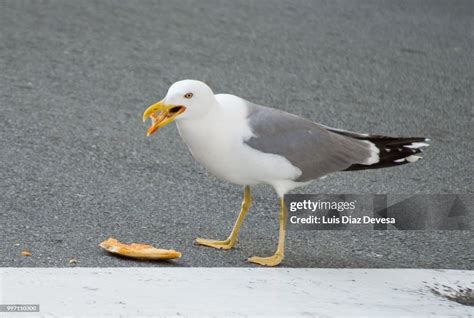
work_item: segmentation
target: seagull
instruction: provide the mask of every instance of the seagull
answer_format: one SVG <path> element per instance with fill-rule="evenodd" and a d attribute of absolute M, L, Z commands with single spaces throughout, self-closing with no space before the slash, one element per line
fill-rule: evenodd
<path fill-rule="evenodd" d="M 305 186 L 333 172 L 383 168 L 403 165 L 418 161 L 421 157 L 421 148 L 428 146 L 429 139 L 418 137 L 401 138 L 357 133 L 328 127 L 277 109 L 255 104 L 237 96 L 228 94 L 215 94 L 207 84 L 196 80 L 182 80 L 171 85 L 164 99 L 148 107 L 143 113 L 143 122 L 151 117 L 152 123 L 147 132 L 147 137 L 174 121 L 182 138 L 195 160 L 220 179 L 243 186 L 244 190 L 243 199 L 239 215 L 228 238 L 224 240 L 196 239 L 196 244 L 219 249 L 230 249 L 236 246 L 239 231 L 252 202 L 251 187 L 258 184 L 271 185 L 279 197 L 279 238 L 275 254 L 268 257 L 252 256 L 247 261 L 265 266 L 275 266 L 280 264 L 284 258 L 287 211 L 284 199 L 285 194 L 296 188 Z"/>

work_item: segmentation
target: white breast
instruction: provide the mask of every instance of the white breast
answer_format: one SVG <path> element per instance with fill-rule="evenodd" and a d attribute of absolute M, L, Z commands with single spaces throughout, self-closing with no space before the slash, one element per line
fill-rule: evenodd
<path fill-rule="evenodd" d="M 252 136 L 252 132 L 247 122 L 247 107 L 244 100 L 236 96 L 220 94 L 215 96 L 220 106 L 214 111 L 210 112 L 204 116 L 197 119 L 180 120 L 176 121 L 179 132 L 188 147 L 194 158 L 212 173 L 218 177 L 233 183 L 244 185 L 251 185 L 261 183 L 273 184 L 277 180 L 293 180 L 301 174 L 300 169 L 296 168 L 285 158 L 279 155 L 263 153 L 248 146 L 243 142 Z"/>

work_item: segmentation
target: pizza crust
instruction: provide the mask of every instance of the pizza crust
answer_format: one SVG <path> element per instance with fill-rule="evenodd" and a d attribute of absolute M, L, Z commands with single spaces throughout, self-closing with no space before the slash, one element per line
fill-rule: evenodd
<path fill-rule="evenodd" d="M 156 248 L 151 245 L 140 243 L 132 243 L 130 244 L 122 243 L 117 240 L 113 238 L 109 238 L 99 244 L 99 246 L 111 253 L 133 258 L 145 260 L 162 260 L 179 258 L 181 257 L 181 253 L 177 251 L 173 250 L 160 249 Z"/>

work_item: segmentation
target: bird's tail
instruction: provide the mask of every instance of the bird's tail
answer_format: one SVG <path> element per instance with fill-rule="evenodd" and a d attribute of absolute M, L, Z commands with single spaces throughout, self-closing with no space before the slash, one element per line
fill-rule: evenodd
<path fill-rule="evenodd" d="M 396 166 L 405 164 L 415 162 L 422 158 L 419 153 L 422 153 L 422 148 L 429 146 L 430 139 L 422 137 L 392 137 L 377 135 L 371 135 L 359 134 L 351 132 L 334 129 L 331 129 L 331 131 L 351 138 L 368 141 L 374 145 L 379 151 L 378 155 L 380 160 L 370 165 L 360 164 L 353 164 L 344 171 L 349 171 L 369 169 L 376 169 Z"/>

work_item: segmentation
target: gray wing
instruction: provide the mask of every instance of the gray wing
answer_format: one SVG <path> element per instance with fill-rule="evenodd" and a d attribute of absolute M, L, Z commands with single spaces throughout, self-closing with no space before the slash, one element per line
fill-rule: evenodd
<path fill-rule="evenodd" d="M 329 173 L 344 170 L 354 164 L 369 164 L 369 158 L 373 158 L 374 152 L 374 147 L 371 143 L 334 133 L 328 130 L 323 126 L 297 116 L 272 108 L 258 105 L 247 102 L 248 110 L 248 122 L 255 136 L 246 141 L 249 146 L 262 152 L 282 155 L 303 172 L 295 181 L 307 181 L 316 179 Z"/>

